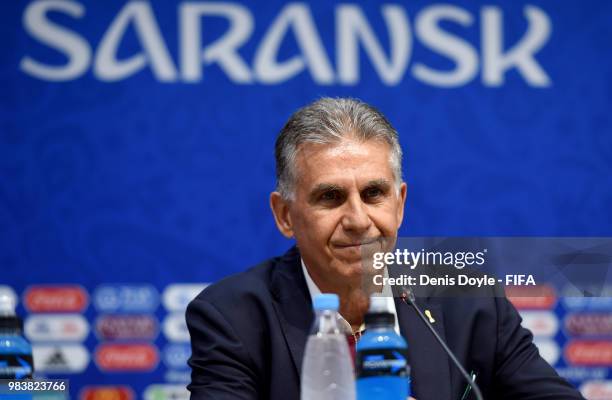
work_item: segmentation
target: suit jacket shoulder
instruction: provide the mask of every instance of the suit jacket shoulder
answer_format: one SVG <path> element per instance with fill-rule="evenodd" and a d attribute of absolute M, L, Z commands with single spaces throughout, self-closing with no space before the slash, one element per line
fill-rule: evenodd
<path fill-rule="evenodd" d="M 305 282 L 299 264 L 299 254 L 295 247 L 282 256 L 271 259 L 246 271 L 224 279 L 208 287 L 189 304 L 186 314 L 187 325 L 191 336 L 192 354 L 189 363 L 192 369 L 192 382 L 188 387 L 192 393 L 192 399 L 278 399 L 299 398 L 299 374 L 295 366 L 293 350 L 303 348 L 308 327 L 312 318 L 309 299 L 305 297 Z M 294 316 L 296 321 L 286 321 Z"/>

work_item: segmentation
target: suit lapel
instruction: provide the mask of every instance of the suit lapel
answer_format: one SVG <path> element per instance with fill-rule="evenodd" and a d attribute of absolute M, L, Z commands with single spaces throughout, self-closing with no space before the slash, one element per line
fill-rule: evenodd
<path fill-rule="evenodd" d="M 284 255 L 274 269 L 272 274 L 271 289 L 274 300 L 273 304 L 287 344 L 289 348 L 295 369 L 299 377 L 301 373 L 302 362 L 305 346 L 314 316 L 309 293 L 301 268 L 299 251 L 294 247 Z"/>
<path fill-rule="evenodd" d="M 451 399 L 451 382 L 448 356 L 425 325 L 411 305 L 396 297 L 395 302 L 401 332 L 408 344 L 408 354 L 411 367 L 412 389 L 412 396 L 420 400 Z M 441 308 L 435 304 L 428 304 L 421 307 L 431 312 L 431 316 L 435 319 L 434 327 L 440 336 L 445 340 L 444 329 L 444 320 Z M 421 301 L 417 300 L 421 306 Z"/>
<path fill-rule="evenodd" d="M 299 251 L 294 247 L 283 256 L 273 270 L 271 278 L 271 290 L 273 297 L 273 305 L 282 329 L 298 378 L 301 374 L 301 369 L 305 346 L 314 316 L 309 292 L 301 268 Z M 413 307 L 396 297 L 395 302 L 401 332 L 408 342 L 408 354 L 412 369 L 411 373 L 413 396 L 419 400 L 450 399 L 451 394 L 450 365 L 447 355 L 418 316 Z M 435 319 L 434 328 L 444 340 L 444 320 L 441 308 L 436 304 L 425 304 L 418 300 L 424 309 L 430 310 L 431 314 Z"/>

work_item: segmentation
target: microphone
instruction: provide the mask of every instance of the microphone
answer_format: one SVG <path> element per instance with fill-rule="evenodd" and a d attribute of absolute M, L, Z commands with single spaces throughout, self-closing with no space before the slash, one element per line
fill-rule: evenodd
<path fill-rule="evenodd" d="M 472 389 L 478 400 L 484 400 L 480 389 L 476 382 L 472 379 L 456 357 L 436 331 L 416 303 L 415 296 L 413 292 L 410 288 L 402 287 L 403 291 L 402 296 L 402 301 L 408 299 L 409 302 L 415 310 L 420 318 L 431 332 L 457 368 L 463 377 L 465 378 Z"/>

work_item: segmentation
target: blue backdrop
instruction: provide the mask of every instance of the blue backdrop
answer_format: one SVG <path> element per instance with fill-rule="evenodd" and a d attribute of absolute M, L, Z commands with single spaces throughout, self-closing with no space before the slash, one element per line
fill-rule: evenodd
<path fill-rule="evenodd" d="M 0 12 L 0 257 L 1 279 L 20 299 L 20 313 L 81 311 L 92 326 L 83 342 L 93 358 L 81 374 L 71 374 L 74 396 L 83 385 L 103 382 L 129 385 L 138 398 L 150 382 L 183 382 L 182 368 L 163 362 L 169 335 L 129 336 L 131 341 L 153 343 L 162 361 L 150 372 L 103 373 L 94 361 L 96 348 L 110 339 L 96 330 L 96 317 L 129 311 L 135 292 L 149 305 L 135 310 L 141 315 L 154 315 L 162 332 L 169 308 L 163 299 L 167 286 L 176 282 L 212 282 L 282 252 L 291 245 L 275 229 L 267 199 L 274 186 L 273 142 L 291 112 L 320 96 L 353 96 L 379 107 L 399 131 L 404 153 L 404 174 L 409 187 L 406 215 L 400 235 L 573 236 L 612 236 L 612 201 L 612 3 L 605 1 L 562 2 L 556 1 L 453 1 L 443 4 L 430 1 L 341 3 L 325 1 L 302 3 L 242 1 L 233 3 L 57 0 L 1 2 Z M 78 283 L 90 301 L 83 307 L 29 305 L 25 291 L 31 285 L 66 285 Z M 111 285 L 110 297 L 123 305 L 107 309 L 94 301 L 102 285 Z M 610 378 L 609 363 L 603 360 L 604 378 Z"/>

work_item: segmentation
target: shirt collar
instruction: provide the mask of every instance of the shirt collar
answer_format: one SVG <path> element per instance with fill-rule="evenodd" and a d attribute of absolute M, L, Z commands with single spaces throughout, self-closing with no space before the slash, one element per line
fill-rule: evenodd
<path fill-rule="evenodd" d="M 395 332 L 399 335 L 400 334 L 398 318 L 394 300 L 391 289 L 388 285 L 384 285 L 382 294 L 387 300 L 387 309 L 391 311 L 395 318 L 394 327 Z M 322 293 L 321 291 L 311 277 L 305 264 L 303 258 L 300 258 L 302 270 L 304 275 L 311 300 L 316 296 Z M 348 333 L 349 332 L 353 332 L 352 328 L 349 322 L 347 321 L 341 316 L 341 322 Z M 359 332 L 365 330 L 365 324 L 362 324 L 358 331 Z M 384 274 L 384 278 L 389 276 L 385 267 Z"/>

